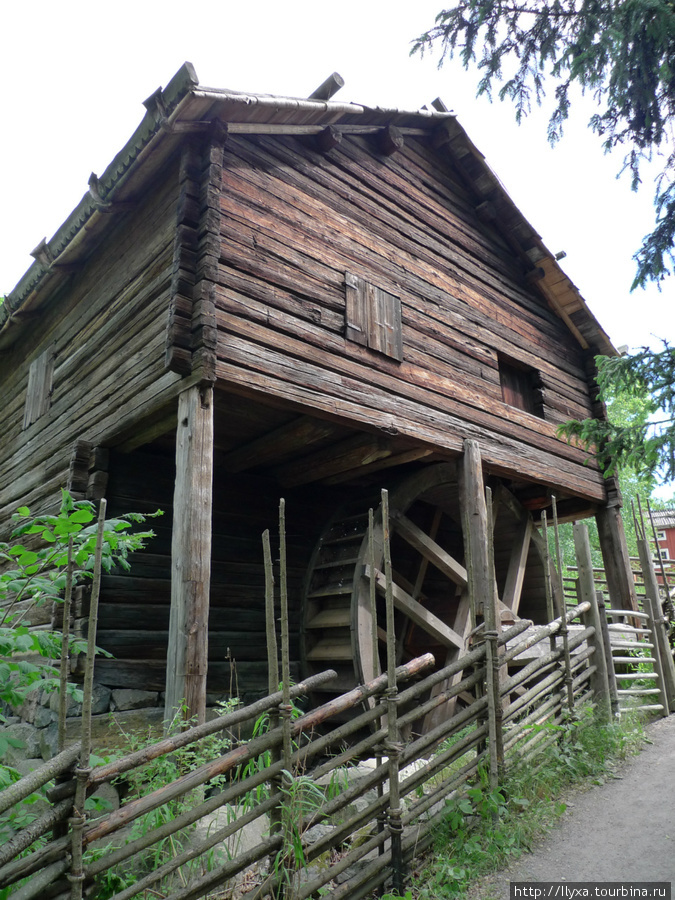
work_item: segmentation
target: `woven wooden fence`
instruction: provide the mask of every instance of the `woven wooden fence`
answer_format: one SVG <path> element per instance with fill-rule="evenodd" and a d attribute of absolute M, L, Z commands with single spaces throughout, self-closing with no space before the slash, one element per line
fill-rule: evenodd
<path fill-rule="evenodd" d="M 560 736 L 556 726 L 583 704 L 595 701 L 602 716 L 610 713 L 607 657 L 595 591 L 547 625 L 536 627 L 524 619 L 502 632 L 496 621 L 497 604 L 485 603 L 485 621 L 467 655 L 430 675 L 434 661 L 430 653 L 395 668 L 391 580 L 388 576 L 387 605 L 388 664 L 386 674 L 294 719 L 294 700 L 336 676 L 330 670 L 292 687 L 288 676 L 288 621 L 281 589 L 282 689 L 257 702 L 104 765 L 92 766 L 85 725 L 81 745 L 71 747 L 0 794 L 0 814 L 13 811 L 33 792 L 54 780 L 58 783 L 47 791 L 49 808 L 0 847 L 0 889 L 10 888 L 16 900 L 92 897 L 103 884 L 120 883 L 113 900 L 162 896 L 175 900 L 224 895 L 237 877 L 239 895 L 255 900 L 269 897 L 310 898 L 329 885 L 331 898 L 357 900 L 390 885 L 401 890 L 408 862 L 431 847 L 448 800 L 462 791 L 481 769 L 494 787 L 513 760 L 529 760 Z M 87 818 L 84 800 L 103 784 L 120 782 L 179 749 L 213 740 L 214 735 L 222 735 L 222 752 L 178 778 L 95 819 Z M 273 591 L 270 576 L 267 595 L 270 624 L 270 685 L 278 684 Z M 159 825 L 131 832 L 130 827 L 183 798 L 180 812 Z M 237 728 L 248 729 L 264 715 L 269 716 L 269 729 L 243 743 L 233 739 Z M 455 711 L 430 730 L 418 735 L 416 725 L 435 710 L 447 710 L 450 701 Z M 166 861 L 143 868 L 154 849 L 171 839 L 173 849 Z M 240 850 L 229 842 L 258 821 L 257 837 Z M 197 825 L 212 822 L 212 830 L 195 839 Z M 269 574 L 269 538 L 263 541 Z"/>
<path fill-rule="evenodd" d="M 171 900 L 205 897 L 260 861 L 268 860 L 267 873 L 245 896 L 255 898 L 278 895 L 280 887 L 296 899 L 310 897 L 361 861 L 358 871 L 331 891 L 333 897 L 362 898 L 392 877 L 392 871 L 429 847 L 446 801 L 484 765 L 489 769 L 491 748 L 502 746 L 496 761 L 501 767 L 509 753 L 528 758 L 557 733 L 530 726 L 559 722 L 566 711 L 587 700 L 595 668 L 592 664 L 594 628 L 583 628 L 563 648 L 561 635 L 567 623 L 590 609 L 586 603 L 550 624 L 533 630 L 523 621 L 498 636 L 497 694 L 501 715 L 490 720 L 488 691 L 434 729 L 406 743 L 399 739 L 415 721 L 457 696 L 490 684 L 486 663 L 489 645 L 485 641 L 456 663 L 408 685 L 434 663 L 428 654 L 396 669 L 394 730 L 398 739 L 391 743 L 391 691 L 386 674 L 296 719 L 283 718 L 280 725 L 147 795 L 88 823 L 74 805 L 77 779 L 85 780 L 87 794 L 160 756 L 220 732 L 225 734 L 284 703 L 281 693 L 103 766 L 81 771 L 49 792 L 52 808 L 0 849 L 0 888 L 21 883 L 12 897 L 68 897 L 80 888 L 86 896 L 105 872 L 121 868 L 172 835 L 180 835 L 220 808 L 247 809 L 229 823 L 113 896 L 120 900 L 143 894 L 219 846 L 255 819 L 267 816 L 271 825 L 257 845 L 216 865 L 188 886 L 169 893 Z M 195 797 L 194 805 L 165 825 L 88 861 L 88 852 L 149 813 L 186 794 Z M 326 775 L 365 757 L 375 758 L 375 767 L 312 809 L 292 801 L 294 782 L 306 791 L 308 780 L 325 790 Z M 69 748 L 37 772 L 3 792 L 0 809 L 5 810 L 57 775 L 72 771 L 80 748 Z M 545 651 L 521 669 L 501 678 L 506 664 L 541 643 Z M 296 697 L 334 676 L 330 670 L 292 688 Z M 304 837 L 312 826 L 325 822 L 338 823 L 312 844 Z M 357 712 L 349 722 L 318 734 L 316 730 L 350 709 Z M 209 798 L 205 790 L 217 777 L 230 774 L 231 781 Z M 67 835 L 46 837 L 65 819 L 70 823 Z M 375 792 L 376 798 L 354 813 L 354 802 Z M 259 763 L 247 777 L 236 777 L 250 760 Z M 290 731 L 291 753 L 284 757 L 284 731 Z M 263 756 L 271 750 L 279 759 L 265 766 Z M 434 689 L 461 674 L 461 680 L 439 691 Z M 346 850 L 355 832 L 363 839 Z M 333 863 L 316 868 L 315 861 L 328 859 Z M 299 840 L 303 867 L 297 867 Z M 368 725 L 373 730 L 358 740 Z M 373 708 L 362 708 L 370 698 Z"/>

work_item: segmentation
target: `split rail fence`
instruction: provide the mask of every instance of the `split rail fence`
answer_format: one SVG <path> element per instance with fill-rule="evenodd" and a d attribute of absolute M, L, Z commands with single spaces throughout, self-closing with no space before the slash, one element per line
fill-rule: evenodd
<path fill-rule="evenodd" d="M 0 890 L 10 888 L 16 900 L 93 897 L 103 878 L 135 869 L 135 878 L 112 895 L 115 900 L 162 895 L 172 900 L 193 900 L 222 892 L 239 876 L 240 895 L 253 900 L 282 896 L 296 900 L 317 896 L 327 885 L 334 900 L 366 898 L 390 885 L 401 891 L 409 861 L 431 848 L 448 802 L 481 773 L 496 787 L 506 767 L 518 760 L 530 761 L 560 736 L 559 724 L 590 702 L 607 718 L 616 698 L 611 689 L 608 627 L 596 594 L 585 526 L 575 526 L 580 553 L 577 605 L 538 628 L 525 619 L 500 632 L 496 604 L 485 603 L 485 621 L 467 654 L 436 672 L 430 653 L 395 667 L 391 572 L 387 576 L 387 666 L 384 674 L 294 719 L 294 700 L 335 677 L 329 670 L 292 687 L 288 675 L 288 618 L 281 589 L 281 691 L 272 691 L 267 698 L 104 765 L 92 765 L 85 722 L 82 740 L 0 794 L 0 814 L 13 810 L 35 791 L 53 781 L 57 784 L 48 790 L 49 808 L 0 847 Z M 120 782 L 156 759 L 218 735 L 223 737 L 222 753 L 175 780 L 91 821 L 85 813 L 85 798 L 103 784 Z M 178 845 L 166 863 L 144 872 L 141 860 L 162 842 L 188 835 L 220 810 L 231 814 L 196 842 Z M 270 687 L 279 685 L 269 534 L 263 536 L 268 580 L 267 598 Z M 184 800 L 180 815 L 130 838 L 129 826 L 180 798 Z M 246 742 L 233 742 L 234 729 L 255 723 L 268 714 L 270 729 Z M 239 852 L 227 842 L 256 820 L 263 823 L 254 842 Z M 447 717 L 429 732 L 416 734 L 415 724 L 442 707 Z M 663 683 L 663 706 L 675 706 L 675 694 Z M 367 758 L 371 767 L 355 766 Z"/>

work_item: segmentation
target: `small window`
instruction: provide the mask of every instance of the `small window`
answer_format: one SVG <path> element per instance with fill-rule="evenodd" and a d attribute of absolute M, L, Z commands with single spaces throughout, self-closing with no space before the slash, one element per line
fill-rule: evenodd
<path fill-rule="evenodd" d="M 498 361 L 500 380 L 503 400 L 506 404 L 543 418 L 543 406 L 540 374 L 535 370 L 516 361 L 498 354 Z"/>
<path fill-rule="evenodd" d="M 666 532 L 662 530 L 661 531 L 657 531 L 657 540 L 661 541 L 666 540 Z"/>
<path fill-rule="evenodd" d="M 669 550 L 667 549 L 660 549 L 660 554 L 661 558 L 665 560 L 669 559 Z"/>
<path fill-rule="evenodd" d="M 399 298 L 377 287 L 350 273 L 345 274 L 346 291 L 346 338 L 399 361 L 402 360 L 401 303 Z"/>
<path fill-rule="evenodd" d="M 49 410 L 53 383 L 54 361 L 54 347 L 50 347 L 32 361 L 29 368 L 25 410 L 24 415 L 23 427 L 26 428 L 37 420 Z"/>

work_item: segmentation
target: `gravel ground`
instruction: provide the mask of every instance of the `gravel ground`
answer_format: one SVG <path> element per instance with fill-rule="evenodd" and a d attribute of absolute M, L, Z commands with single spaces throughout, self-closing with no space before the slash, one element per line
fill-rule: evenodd
<path fill-rule="evenodd" d="M 552 829 L 533 852 L 522 857 L 508 870 L 481 880 L 469 893 L 470 900 L 508 900 L 510 882 L 647 882 L 675 882 L 675 714 L 648 725 L 646 732 L 650 742 L 639 754 L 623 764 L 616 772 L 618 776 L 599 786 L 570 792 L 564 799 L 569 804 L 558 825 Z"/>

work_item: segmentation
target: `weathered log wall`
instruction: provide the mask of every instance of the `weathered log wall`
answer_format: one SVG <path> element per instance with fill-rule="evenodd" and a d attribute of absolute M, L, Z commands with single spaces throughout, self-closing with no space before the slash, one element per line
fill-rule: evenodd
<path fill-rule="evenodd" d="M 3 388 L 3 401 L 0 407 L 0 531 L 5 532 L 8 518 L 18 505 L 27 505 L 36 513 L 57 502 L 59 489 L 68 485 L 70 459 L 76 440 L 85 440 L 95 446 L 107 444 L 113 436 L 128 430 L 171 395 L 179 376 L 164 369 L 164 349 L 169 296 L 178 185 L 177 171 L 171 170 L 134 210 L 123 215 L 103 246 L 41 310 L 34 328 L 0 357 L 0 382 Z M 23 426 L 30 363 L 50 347 L 53 351 L 53 377 L 48 410 L 27 426 Z"/>
<path fill-rule="evenodd" d="M 383 158 L 365 138 L 344 138 L 336 149 L 323 155 L 296 138 L 230 138 L 225 146 L 221 200 L 221 254 L 216 295 L 216 313 L 219 332 L 217 376 L 244 391 L 261 391 L 367 425 L 401 433 L 458 453 L 465 437 L 479 439 L 486 464 L 495 471 L 553 484 L 589 499 L 604 500 L 604 485 L 594 466 L 584 466 L 585 454 L 555 437 L 557 423 L 591 413 L 581 349 L 565 325 L 526 281 L 521 263 L 492 228 L 479 221 L 472 198 L 454 177 L 447 163 L 421 142 L 409 139 L 399 153 Z M 402 363 L 345 338 L 345 273 L 353 273 L 402 300 Z M 537 370 L 541 380 L 542 418 L 503 403 L 499 375 L 499 355 Z"/>
<path fill-rule="evenodd" d="M 150 523 L 156 535 L 144 550 L 134 554 L 130 573 L 119 571 L 103 577 L 97 643 L 116 658 L 96 660 L 96 681 L 115 687 L 145 687 L 150 690 L 164 690 L 171 589 L 171 530 L 175 465 L 172 453 L 150 447 L 130 454 L 111 453 L 107 494 L 109 515 L 117 515 L 128 511 L 152 512 L 161 507 L 165 514 Z M 209 662 L 207 688 L 211 696 L 239 692 L 248 699 L 266 691 L 268 683 L 266 654 L 262 533 L 267 527 L 274 535 L 278 515 L 279 485 L 264 478 L 218 474 L 214 482 L 213 549 L 209 623 Z M 316 538 L 338 497 L 326 490 L 296 490 L 287 498 L 288 586 L 291 623 L 291 655 L 294 677 L 298 677 L 300 600 L 303 579 Z"/>

